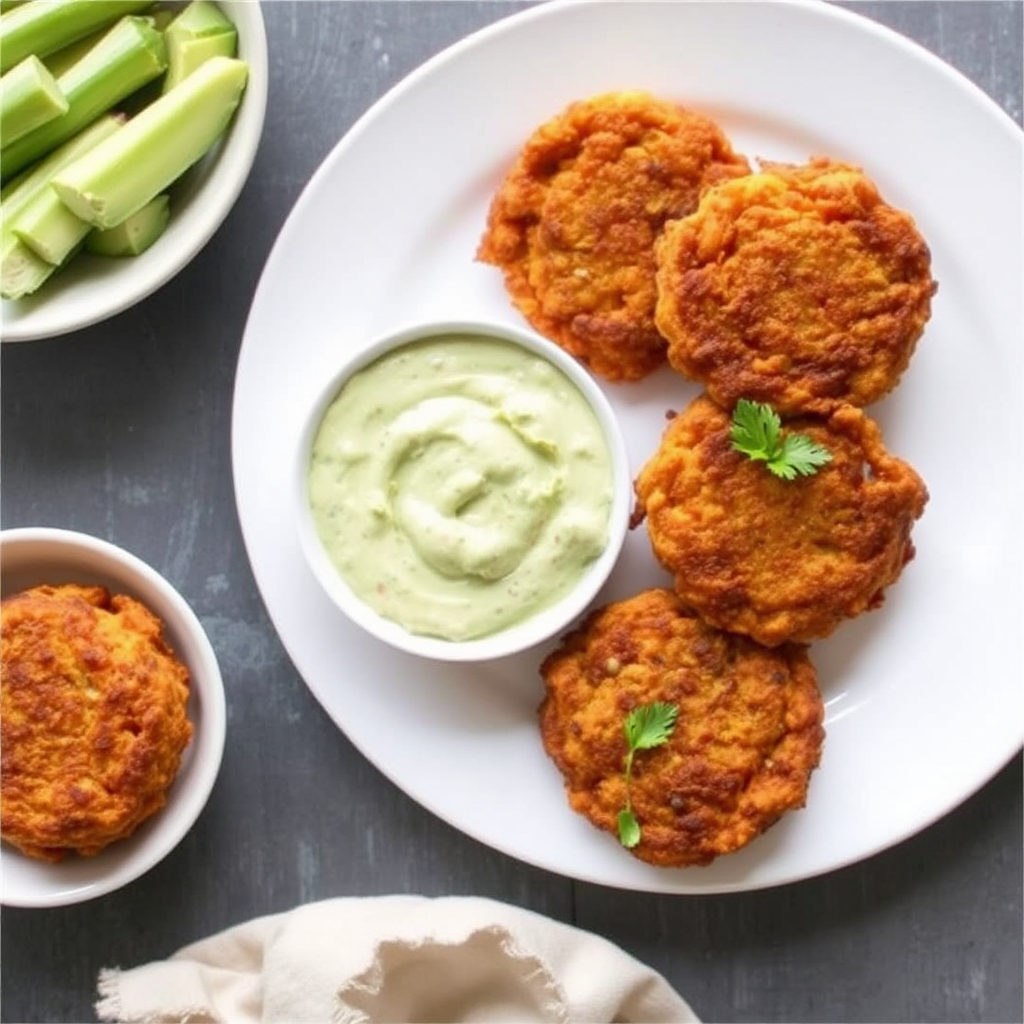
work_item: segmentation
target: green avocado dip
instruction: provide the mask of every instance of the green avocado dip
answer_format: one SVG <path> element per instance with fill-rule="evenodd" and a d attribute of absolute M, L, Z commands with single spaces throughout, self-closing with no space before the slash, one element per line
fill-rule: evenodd
<path fill-rule="evenodd" d="M 317 532 L 341 576 L 362 600 L 412 633 L 459 641 L 487 636 L 524 620 L 565 596 L 607 545 L 614 476 L 604 432 L 582 393 L 562 371 L 539 356 L 509 341 L 455 334 L 412 343 L 381 357 L 351 377 L 328 407 L 313 442 L 308 479 L 309 500 Z"/>

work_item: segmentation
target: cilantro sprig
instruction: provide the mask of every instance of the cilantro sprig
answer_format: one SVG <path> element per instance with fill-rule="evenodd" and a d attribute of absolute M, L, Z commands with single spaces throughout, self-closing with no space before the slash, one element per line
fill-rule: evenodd
<path fill-rule="evenodd" d="M 740 398 L 735 405 L 730 433 L 733 448 L 755 461 L 763 461 L 773 474 L 785 480 L 791 480 L 798 476 L 809 476 L 815 474 L 821 466 L 831 461 L 832 455 L 828 450 L 805 435 L 790 433 L 783 434 L 779 415 L 768 404 Z"/>
<path fill-rule="evenodd" d="M 621 844 L 627 848 L 635 847 L 641 839 L 641 826 L 633 811 L 630 791 L 634 758 L 637 751 L 655 748 L 665 743 L 671 735 L 675 727 L 679 710 L 676 705 L 664 702 L 656 702 L 651 704 L 639 706 L 631 710 L 624 721 L 623 728 L 627 743 L 627 751 L 624 761 L 624 776 L 626 788 L 626 801 L 617 818 L 618 836 Z"/>

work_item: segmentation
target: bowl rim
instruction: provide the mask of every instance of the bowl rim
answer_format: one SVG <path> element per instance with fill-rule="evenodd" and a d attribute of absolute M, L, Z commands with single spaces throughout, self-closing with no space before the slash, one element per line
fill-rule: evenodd
<path fill-rule="evenodd" d="M 402 652 L 441 661 L 464 662 L 493 660 L 525 651 L 567 631 L 589 607 L 618 563 L 627 536 L 632 509 L 632 473 L 625 439 L 609 400 L 588 369 L 556 344 L 529 328 L 483 319 L 434 319 L 404 324 L 378 335 L 345 359 L 321 386 L 304 414 L 293 461 L 292 487 L 297 538 L 306 563 L 323 592 L 344 615 L 369 636 Z M 314 525 L 307 498 L 307 472 L 313 441 L 326 410 L 350 377 L 394 349 L 447 335 L 481 336 L 518 345 L 550 363 L 576 387 L 594 413 L 603 432 L 611 460 L 614 494 L 608 522 L 608 542 L 568 594 L 541 612 L 496 633 L 460 642 L 416 634 L 379 614 L 355 594 L 329 560 Z"/>
<path fill-rule="evenodd" d="M 70 857 L 58 864 L 30 859 L 5 842 L 0 847 L 0 904 L 13 907 L 54 907 L 83 902 L 109 893 L 137 879 L 164 859 L 186 836 L 205 807 L 219 773 L 226 740 L 226 701 L 221 670 L 209 637 L 191 606 L 173 585 L 144 560 L 115 544 L 86 533 L 55 527 L 18 527 L 0 530 L 0 584 L 4 596 L 44 582 L 47 574 L 64 573 L 66 582 L 99 583 L 137 598 L 162 620 L 169 642 L 190 671 L 189 716 L 195 728 L 165 805 L 130 836 L 111 845 L 93 857 Z M 30 567 L 38 558 L 39 571 Z M 54 574 L 48 582 L 62 582 Z"/>
<path fill-rule="evenodd" d="M 108 266 L 96 271 L 97 264 L 91 260 L 87 271 L 89 289 L 86 293 L 102 297 L 91 302 L 71 296 L 67 303 L 47 303 L 47 288 L 16 302 L 3 299 L 0 320 L 0 343 L 13 344 L 63 336 L 102 323 L 145 300 L 179 274 L 209 242 L 231 212 L 250 175 L 263 134 L 268 98 L 269 64 L 266 28 L 260 0 L 215 0 L 236 25 L 245 52 L 238 55 L 250 65 L 245 92 L 225 135 L 215 145 L 215 151 L 202 159 L 214 158 L 207 178 L 202 181 L 181 218 L 170 227 L 151 249 L 118 265 L 111 274 Z M 72 282 L 83 265 L 66 267 L 61 273 Z M 51 305 L 50 315 L 45 315 L 47 305 Z M 213 217 L 203 211 L 215 210 Z M 119 283 L 117 272 L 123 272 Z"/>

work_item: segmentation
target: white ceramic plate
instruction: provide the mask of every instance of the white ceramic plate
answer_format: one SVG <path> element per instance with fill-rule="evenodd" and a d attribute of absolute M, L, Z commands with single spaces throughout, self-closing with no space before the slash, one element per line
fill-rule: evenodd
<path fill-rule="evenodd" d="M 469 835 L 516 858 L 576 878 L 629 889 L 689 893 L 756 889 L 816 875 L 872 855 L 930 824 L 985 783 L 1022 743 L 1022 465 L 1013 444 L 1024 399 L 1021 329 L 1022 133 L 982 92 L 930 54 L 875 24 L 818 2 L 611 3 L 540 6 L 484 29 L 428 62 L 374 106 L 335 148 L 310 182 L 279 236 L 255 296 L 238 366 L 233 423 L 233 457 L 240 519 L 258 584 L 289 654 L 318 700 L 362 752 L 411 797 Z M 536 726 L 541 650 L 479 667 L 431 664 L 370 641 L 333 609 L 303 564 L 289 501 L 288 479 L 304 409 L 344 355 L 386 329 L 416 318 L 489 318 L 517 322 L 496 271 L 473 261 L 489 198 L 520 144 L 537 125 L 573 99 L 624 87 L 644 87 L 713 115 L 746 155 L 797 161 L 821 153 L 861 163 L 892 203 L 911 211 L 931 246 L 940 287 L 931 321 L 900 389 L 873 408 L 891 449 L 914 463 L 930 486 L 931 503 L 915 535 L 918 555 L 881 610 L 851 622 L 812 650 L 827 703 L 827 743 L 805 810 L 792 814 L 744 850 L 699 870 L 646 867 L 568 808 L 557 772 L 542 752 Z M 607 388 L 623 424 L 635 468 L 654 452 L 669 408 L 680 408 L 696 391 L 668 370 L 639 385 Z M 604 597 L 620 597 L 668 580 L 651 559 L 645 533 L 631 535 Z"/>

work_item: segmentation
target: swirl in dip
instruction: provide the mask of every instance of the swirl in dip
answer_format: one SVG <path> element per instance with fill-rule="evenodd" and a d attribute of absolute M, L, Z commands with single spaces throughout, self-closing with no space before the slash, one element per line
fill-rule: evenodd
<path fill-rule="evenodd" d="M 487 636 L 527 619 L 567 595 L 607 544 L 613 496 L 613 467 L 604 431 L 583 394 L 561 370 L 530 350 L 503 340 L 466 335 L 444 335 L 409 343 L 381 357 L 350 377 L 328 407 L 313 440 L 307 489 L 314 524 L 329 557 L 349 587 L 368 605 L 413 633 L 457 641 Z"/>

